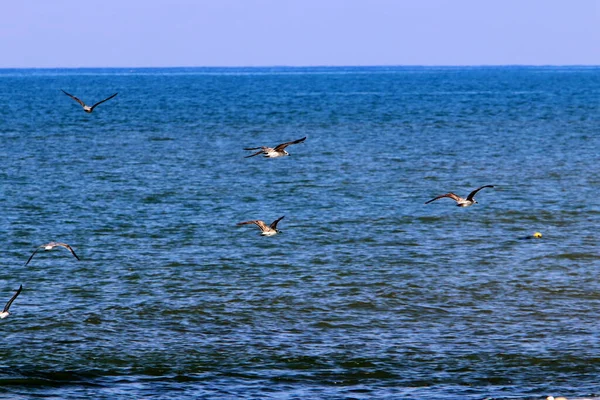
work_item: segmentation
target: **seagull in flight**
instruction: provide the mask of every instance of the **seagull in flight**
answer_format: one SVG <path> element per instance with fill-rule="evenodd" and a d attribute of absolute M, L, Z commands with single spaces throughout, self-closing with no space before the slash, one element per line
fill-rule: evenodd
<path fill-rule="evenodd" d="M 307 137 L 303 137 L 303 138 L 296 140 L 280 144 L 273 148 L 264 146 L 251 148 L 244 148 L 244 150 L 260 150 L 255 153 L 245 157 L 246 158 L 252 157 L 263 153 L 264 157 L 273 158 L 291 155 L 284 149 L 289 145 L 301 143 L 305 141 Z"/>
<path fill-rule="evenodd" d="M 22 290 L 22 286 L 21 284 L 19 288 L 16 292 L 6 304 L 3 310 L 0 314 L 0 319 L 3 319 L 7 317 L 11 314 L 9 311 L 9 309 L 13 302 L 21 292 Z"/>
<path fill-rule="evenodd" d="M 27 266 L 33 257 L 38 251 L 39 249 L 43 248 L 47 251 L 51 250 L 55 247 L 63 247 L 70 251 L 73 256 L 78 260 L 80 260 L 78 256 L 75 253 L 71 246 L 65 243 L 57 242 L 49 242 L 49 243 L 42 245 L 38 246 L 28 259 L 25 265 L 26 266 Z"/>
<path fill-rule="evenodd" d="M 472 205 L 478 203 L 474 198 L 475 194 L 484 188 L 493 188 L 493 185 L 484 185 L 474 190 L 468 195 L 466 199 L 459 196 L 451 192 L 436 197 L 424 203 L 426 204 L 430 203 L 436 200 L 447 197 L 451 198 L 457 202 L 457 206 L 462 207 L 467 207 Z"/>
<path fill-rule="evenodd" d="M 83 107 L 84 111 L 91 114 L 95 107 L 102 103 L 107 101 L 115 97 L 118 93 L 116 93 L 105 99 L 98 102 L 91 106 L 86 105 L 83 101 L 61 89 L 62 92 L 76 101 Z"/>
<path fill-rule="evenodd" d="M 252 220 L 238 223 L 237 225 L 256 224 L 260 228 L 262 236 L 272 236 L 282 232 L 276 228 L 279 221 L 285 217 L 283 216 L 274 221 L 268 226 L 261 220 Z"/>

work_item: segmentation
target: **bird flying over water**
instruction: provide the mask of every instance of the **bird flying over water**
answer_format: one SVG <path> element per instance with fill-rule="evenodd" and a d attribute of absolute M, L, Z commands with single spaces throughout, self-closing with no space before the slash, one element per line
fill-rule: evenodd
<path fill-rule="evenodd" d="M 73 256 L 78 260 L 80 260 L 78 256 L 75 253 L 71 246 L 65 243 L 57 242 L 49 242 L 49 243 L 42 245 L 38 246 L 28 259 L 25 265 L 26 266 L 27 266 L 35 254 L 42 248 L 47 251 L 51 250 L 55 247 L 63 247 L 70 251 Z"/>
<path fill-rule="evenodd" d="M 268 226 L 261 220 L 252 220 L 238 223 L 237 225 L 255 224 L 259 227 L 261 231 L 261 235 L 266 236 L 272 236 L 276 234 L 281 232 L 277 227 L 278 222 L 284 218 L 284 215 L 274 221 Z"/>
<path fill-rule="evenodd" d="M 11 314 L 9 311 L 9 309 L 13 302 L 21 292 L 22 290 L 22 286 L 21 284 L 19 288 L 16 292 L 6 304 L 3 310 L 0 314 L 0 319 L 3 319 L 7 317 Z"/>
<path fill-rule="evenodd" d="M 61 89 L 62 92 L 76 101 L 83 107 L 84 111 L 88 113 L 92 113 L 92 112 L 96 106 L 109 100 L 115 97 L 118 93 L 116 93 L 107 98 L 100 101 L 91 106 L 91 107 L 87 105 L 81 100 L 75 96 L 72 95 Z"/>
<path fill-rule="evenodd" d="M 426 204 L 430 203 L 436 200 L 447 197 L 451 198 L 457 202 L 457 206 L 462 207 L 467 207 L 472 205 L 478 203 L 474 198 L 475 194 L 479 191 L 484 188 L 493 188 L 493 185 L 484 185 L 474 190 L 468 195 L 466 199 L 459 196 L 451 192 L 436 197 L 424 203 Z"/>
<path fill-rule="evenodd" d="M 288 156 L 290 155 L 285 149 L 287 146 L 300 143 L 306 140 L 307 136 L 297 140 L 284 143 L 280 144 L 273 148 L 264 146 L 251 148 L 244 148 L 244 150 L 260 150 L 255 153 L 245 157 L 246 158 L 252 157 L 262 153 L 264 154 L 264 157 L 273 158 L 284 156 Z"/>

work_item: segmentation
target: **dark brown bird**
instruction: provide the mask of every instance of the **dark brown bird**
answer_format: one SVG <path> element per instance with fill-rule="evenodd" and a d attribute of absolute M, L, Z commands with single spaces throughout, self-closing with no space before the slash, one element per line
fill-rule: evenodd
<path fill-rule="evenodd" d="M 94 110 L 94 108 L 100 104 L 105 102 L 115 97 L 118 93 L 116 93 L 105 99 L 98 102 L 91 106 L 91 107 L 87 105 L 81 100 L 75 96 L 72 95 L 61 89 L 62 92 L 76 101 L 82 106 L 85 112 L 90 113 Z"/>
<path fill-rule="evenodd" d="M 262 153 L 266 157 L 271 158 L 275 158 L 283 156 L 288 156 L 290 155 L 285 149 L 287 146 L 300 143 L 306 140 L 307 136 L 297 140 L 284 143 L 280 144 L 273 148 L 264 146 L 251 148 L 244 148 L 244 150 L 256 150 L 261 149 L 255 153 L 245 157 L 246 158 L 252 157 Z"/>
<path fill-rule="evenodd" d="M 484 188 L 493 188 L 493 185 L 486 185 L 478 188 L 474 190 L 468 195 L 466 199 L 463 198 L 451 192 L 436 197 L 424 203 L 426 204 L 430 203 L 436 200 L 447 197 L 451 198 L 457 202 L 457 206 L 462 207 L 467 207 L 472 205 L 478 203 L 474 198 L 475 194 L 479 191 Z"/>
<path fill-rule="evenodd" d="M 255 224 L 259 227 L 261 231 L 261 235 L 266 236 L 272 236 L 276 234 L 281 232 L 277 227 L 278 222 L 284 218 L 284 215 L 278 219 L 274 221 L 268 226 L 261 220 L 252 220 L 238 223 L 237 225 Z"/>

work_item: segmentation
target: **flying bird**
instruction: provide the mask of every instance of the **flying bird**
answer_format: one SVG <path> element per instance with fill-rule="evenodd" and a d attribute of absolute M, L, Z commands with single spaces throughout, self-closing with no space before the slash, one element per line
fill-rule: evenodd
<path fill-rule="evenodd" d="M 256 224 L 260 228 L 262 236 L 272 236 L 276 234 L 281 232 L 277 227 L 278 222 L 284 218 L 284 215 L 274 221 L 268 226 L 261 220 L 252 220 L 238 223 L 237 225 Z"/>
<path fill-rule="evenodd" d="M 264 157 L 273 158 L 285 156 L 289 156 L 290 155 L 285 149 L 287 146 L 300 143 L 306 140 L 307 136 L 297 140 L 284 143 L 280 144 L 273 148 L 264 146 L 251 148 L 244 148 L 244 150 L 260 150 L 255 153 L 245 157 L 246 158 L 252 157 L 263 153 Z"/>
<path fill-rule="evenodd" d="M 436 197 L 424 203 L 426 204 L 430 203 L 436 200 L 447 197 L 451 198 L 457 202 L 457 206 L 462 207 L 467 207 L 472 205 L 478 203 L 474 198 L 475 194 L 479 191 L 484 188 L 493 188 L 493 185 L 486 185 L 478 188 L 474 190 L 468 195 L 466 199 L 459 196 L 451 192 Z"/>
<path fill-rule="evenodd" d="M 0 314 L 0 319 L 3 319 L 7 317 L 11 314 L 9 311 L 9 309 L 12 304 L 19 294 L 20 294 L 22 290 L 22 286 L 21 284 L 19 288 L 16 292 L 6 304 L 3 310 Z"/>
<path fill-rule="evenodd" d="M 49 243 L 42 245 L 38 246 L 28 259 L 25 265 L 26 266 L 27 266 L 33 257 L 38 251 L 39 249 L 43 248 L 47 251 L 51 250 L 55 247 L 63 247 L 70 251 L 73 256 L 78 260 L 80 260 L 78 256 L 75 253 L 71 246 L 65 243 L 57 242 L 49 242 Z"/>
<path fill-rule="evenodd" d="M 115 97 L 118 93 L 116 93 L 105 99 L 98 102 L 91 106 L 91 107 L 87 105 L 81 100 L 75 96 L 72 95 L 61 89 L 62 92 L 76 101 L 82 106 L 85 112 L 90 113 L 94 110 L 94 108 L 100 104 L 105 102 Z"/>

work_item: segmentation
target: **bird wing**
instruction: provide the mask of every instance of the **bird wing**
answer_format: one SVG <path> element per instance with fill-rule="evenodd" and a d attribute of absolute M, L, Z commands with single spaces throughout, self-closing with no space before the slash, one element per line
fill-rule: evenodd
<path fill-rule="evenodd" d="M 43 244 L 42 246 L 38 246 L 31 255 L 27 261 L 25 265 L 26 266 L 27 266 L 33 257 L 38 251 L 40 248 L 44 247 Z"/>
<path fill-rule="evenodd" d="M 253 222 L 260 228 L 260 230 L 263 232 L 267 231 L 268 229 L 267 225 L 262 221 L 261 220 L 257 220 Z"/>
<path fill-rule="evenodd" d="M 22 289 L 22 285 L 21 284 L 19 288 L 16 292 L 6 304 L 4 308 L 3 312 L 7 312 L 9 309 L 13 302 L 20 293 Z"/>
<path fill-rule="evenodd" d="M 474 197 L 477 192 L 484 188 L 491 188 L 495 187 L 492 185 L 485 185 L 478 188 L 473 191 L 468 195 L 467 200 L 472 201 Z"/>
<path fill-rule="evenodd" d="M 296 140 L 284 143 L 278 145 L 273 149 L 276 151 L 281 151 L 290 145 L 300 143 L 304 141 L 308 137 L 303 137 L 303 138 Z"/>
<path fill-rule="evenodd" d="M 278 223 L 278 222 L 284 218 L 284 216 L 281 217 L 272 222 L 269 227 L 274 230 L 275 230 Z"/>
<path fill-rule="evenodd" d="M 85 103 L 83 101 L 76 97 L 61 89 L 62 92 L 76 101 L 83 107 L 85 107 Z"/>
<path fill-rule="evenodd" d="M 251 220 L 249 221 L 241 222 L 236 225 L 239 225 L 254 224 L 258 226 L 261 230 L 261 231 L 265 231 L 267 228 L 266 224 L 263 221 L 259 220 Z"/>
<path fill-rule="evenodd" d="M 90 111 L 91 111 L 97 106 L 102 103 L 107 101 L 115 97 L 118 93 L 116 93 L 96 103 L 92 106 Z"/>
<path fill-rule="evenodd" d="M 450 192 L 436 197 L 424 203 L 427 204 L 428 204 L 436 200 L 447 197 L 451 198 L 457 202 L 461 200 L 461 198 L 455 194 Z"/>
<path fill-rule="evenodd" d="M 255 153 L 244 157 L 245 158 L 249 158 L 260 154 L 263 153 L 263 150 L 259 150 L 259 151 Z M 251 149 L 247 148 L 244 150 L 250 150 L 259 149 L 257 148 Z"/>
<path fill-rule="evenodd" d="M 79 261 L 80 259 L 75 253 L 71 246 L 65 243 L 55 243 L 56 246 L 60 246 L 65 248 L 69 250 L 74 257 Z"/>

